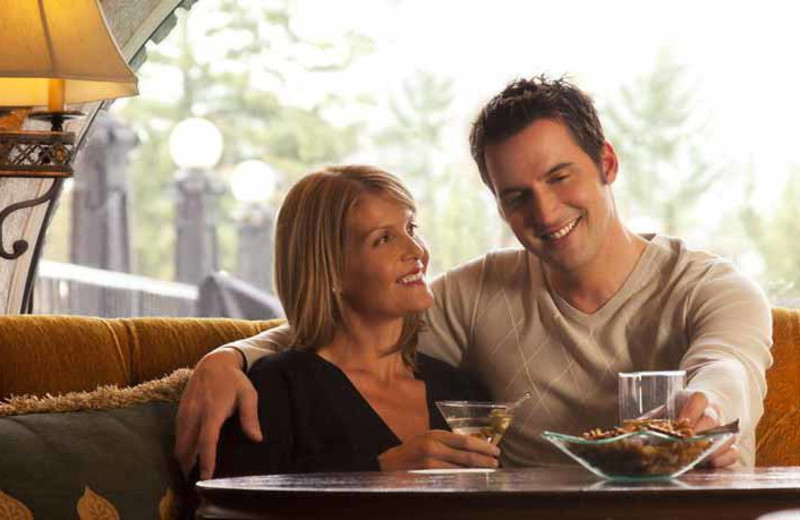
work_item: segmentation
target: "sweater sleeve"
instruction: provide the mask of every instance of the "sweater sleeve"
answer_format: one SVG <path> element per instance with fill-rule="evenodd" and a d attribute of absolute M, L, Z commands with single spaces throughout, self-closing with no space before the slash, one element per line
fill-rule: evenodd
<path fill-rule="evenodd" d="M 711 402 L 719 406 L 723 415 L 720 419 L 723 423 L 739 418 L 741 431 L 738 443 L 741 454 L 740 462 L 747 468 L 755 465 L 755 428 L 763 412 L 763 400 L 767 392 L 765 372 L 771 366 L 772 324 L 770 306 L 763 293 L 755 283 L 743 275 L 729 262 L 718 260 L 711 265 L 687 302 L 687 319 L 688 347 L 680 366 L 688 372 L 688 390 L 705 392 Z"/>
<path fill-rule="evenodd" d="M 245 371 L 248 371 L 254 366 L 255 362 L 267 355 L 285 351 L 288 347 L 290 339 L 290 330 L 289 325 L 285 324 L 264 331 L 254 336 L 240 340 L 230 342 L 219 347 L 214 350 L 227 349 L 234 349 L 240 352 L 244 358 L 245 362 Z"/>
<path fill-rule="evenodd" d="M 419 350 L 433 357 L 444 361 L 453 366 L 460 366 L 472 339 L 472 331 L 475 310 L 480 296 L 481 282 L 487 257 L 483 257 L 447 272 L 433 281 L 434 304 L 426 313 L 425 320 L 426 326 L 420 335 Z"/>

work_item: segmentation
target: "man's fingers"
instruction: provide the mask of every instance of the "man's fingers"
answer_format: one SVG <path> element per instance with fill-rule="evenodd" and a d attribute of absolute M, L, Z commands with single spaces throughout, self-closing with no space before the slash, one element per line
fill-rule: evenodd
<path fill-rule="evenodd" d="M 261 434 L 257 418 L 257 397 L 254 389 L 242 372 L 242 356 L 236 350 L 221 348 L 206 354 L 197 364 L 191 377 L 186 386 L 176 415 L 175 454 L 184 472 L 190 472 L 199 456 L 201 478 L 210 478 L 214 472 L 218 438 L 222 425 L 235 411 L 237 406 L 243 408 L 241 422 L 246 435 L 254 439 L 261 439 Z"/>
<path fill-rule="evenodd" d="M 689 397 L 681 409 L 677 420 L 688 420 L 690 425 L 694 427 L 705 411 L 708 406 L 708 399 L 703 392 L 694 392 Z"/>
<path fill-rule="evenodd" d="M 181 468 L 184 477 L 188 477 L 195 465 L 197 460 L 197 451 L 193 448 L 197 445 L 194 439 L 192 439 L 190 446 L 185 447 L 187 448 L 180 452 L 176 451 L 175 455 Z"/>
<path fill-rule="evenodd" d="M 736 437 L 733 437 L 711 456 L 709 460 L 708 465 L 714 468 L 721 468 L 735 464 L 739 458 L 739 451 L 737 447 L 734 443 Z"/>
<path fill-rule="evenodd" d="M 700 418 L 694 425 L 694 430 L 698 433 L 714 428 L 719 425 L 717 419 L 710 416 L 704 414 Z"/>
<path fill-rule="evenodd" d="M 245 391 L 240 392 L 238 409 L 241 428 L 247 437 L 256 442 L 261 442 L 263 439 L 263 434 L 261 430 L 258 415 L 258 398 L 257 393 L 252 386 Z"/>
<path fill-rule="evenodd" d="M 188 476 L 195 464 L 197 456 L 196 445 L 200 427 L 198 414 L 188 409 L 193 405 L 190 403 L 181 403 L 176 416 L 176 424 L 180 424 L 183 426 L 176 429 L 176 436 L 174 454 L 178 461 L 185 476 Z"/>
<path fill-rule="evenodd" d="M 223 421 L 215 420 L 211 420 L 203 427 L 198 440 L 198 449 L 200 469 L 200 480 L 212 478 L 214 472 L 218 439 Z"/>

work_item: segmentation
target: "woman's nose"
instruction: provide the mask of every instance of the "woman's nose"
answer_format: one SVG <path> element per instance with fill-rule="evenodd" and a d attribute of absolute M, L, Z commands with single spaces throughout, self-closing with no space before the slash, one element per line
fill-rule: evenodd
<path fill-rule="evenodd" d="M 405 236 L 405 248 L 404 255 L 410 258 L 421 259 L 425 256 L 425 247 L 419 240 L 416 236 Z"/>

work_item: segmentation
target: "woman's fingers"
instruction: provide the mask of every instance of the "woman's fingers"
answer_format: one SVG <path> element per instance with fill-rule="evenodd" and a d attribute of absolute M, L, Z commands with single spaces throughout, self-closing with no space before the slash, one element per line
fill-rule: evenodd
<path fill-rule="evenodd" d="M 499 467 L 496 457 L 500 452 L 496 446 L 475 439 L 445 431 L 438 430 L 427 432 L 401 445 L 389 449 L 377 458 L 382 471 L 417 469 L 423 468 L 438 469 L 471 467 L 490 468 Z"/>
<path fill-rule="evenodd" d="M 429 433 L 438 441 L 454 449 L 470 451 L 481 453 L 491 456 L 498 456 L 501 450 L 496 446 L 492 444 L 467 435 L 463 435 L 441 430 L 433 430 Z"/>
<path fill-rule="evenodd" d="M 480 454 L 473 452 L 458 450 L 447 447 L 436 452 L 434 459 L 460 467 L 487 468 L 497 468 L 499 465 L 498 460 L 494 457 Z"/>
<path fill-rule="evenodd" d="M 436 459 L 463 467 L 475 467 L 494 468 L 498 467 L 497 457 L 500 453 L 499 447 L 472 437 L 444 431 L 434 431 L 430 433 L 436 444 L 431 453 Z"/>

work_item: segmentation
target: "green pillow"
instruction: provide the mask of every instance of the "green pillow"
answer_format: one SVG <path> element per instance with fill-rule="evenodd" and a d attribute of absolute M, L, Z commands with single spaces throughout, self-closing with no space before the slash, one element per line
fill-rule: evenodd
<path fill-rule="evenodd" d="M 122 389 L 104 387 L 94 392 L 42 398 L 12 398 L 9 403 L 0 406 L 0 454 L 0 517 L 47 519 L 67 518 L 85 520 L 98 518 L 166 519 L 179 518 L 184 512 L 183 500 L 188 489 L 173 455 L 175 404 L 190 371 L 184 369 L 181 373 L 138 387 Z M 11 413 L 32 410 L 38 411 L 17 416 Z"/>

